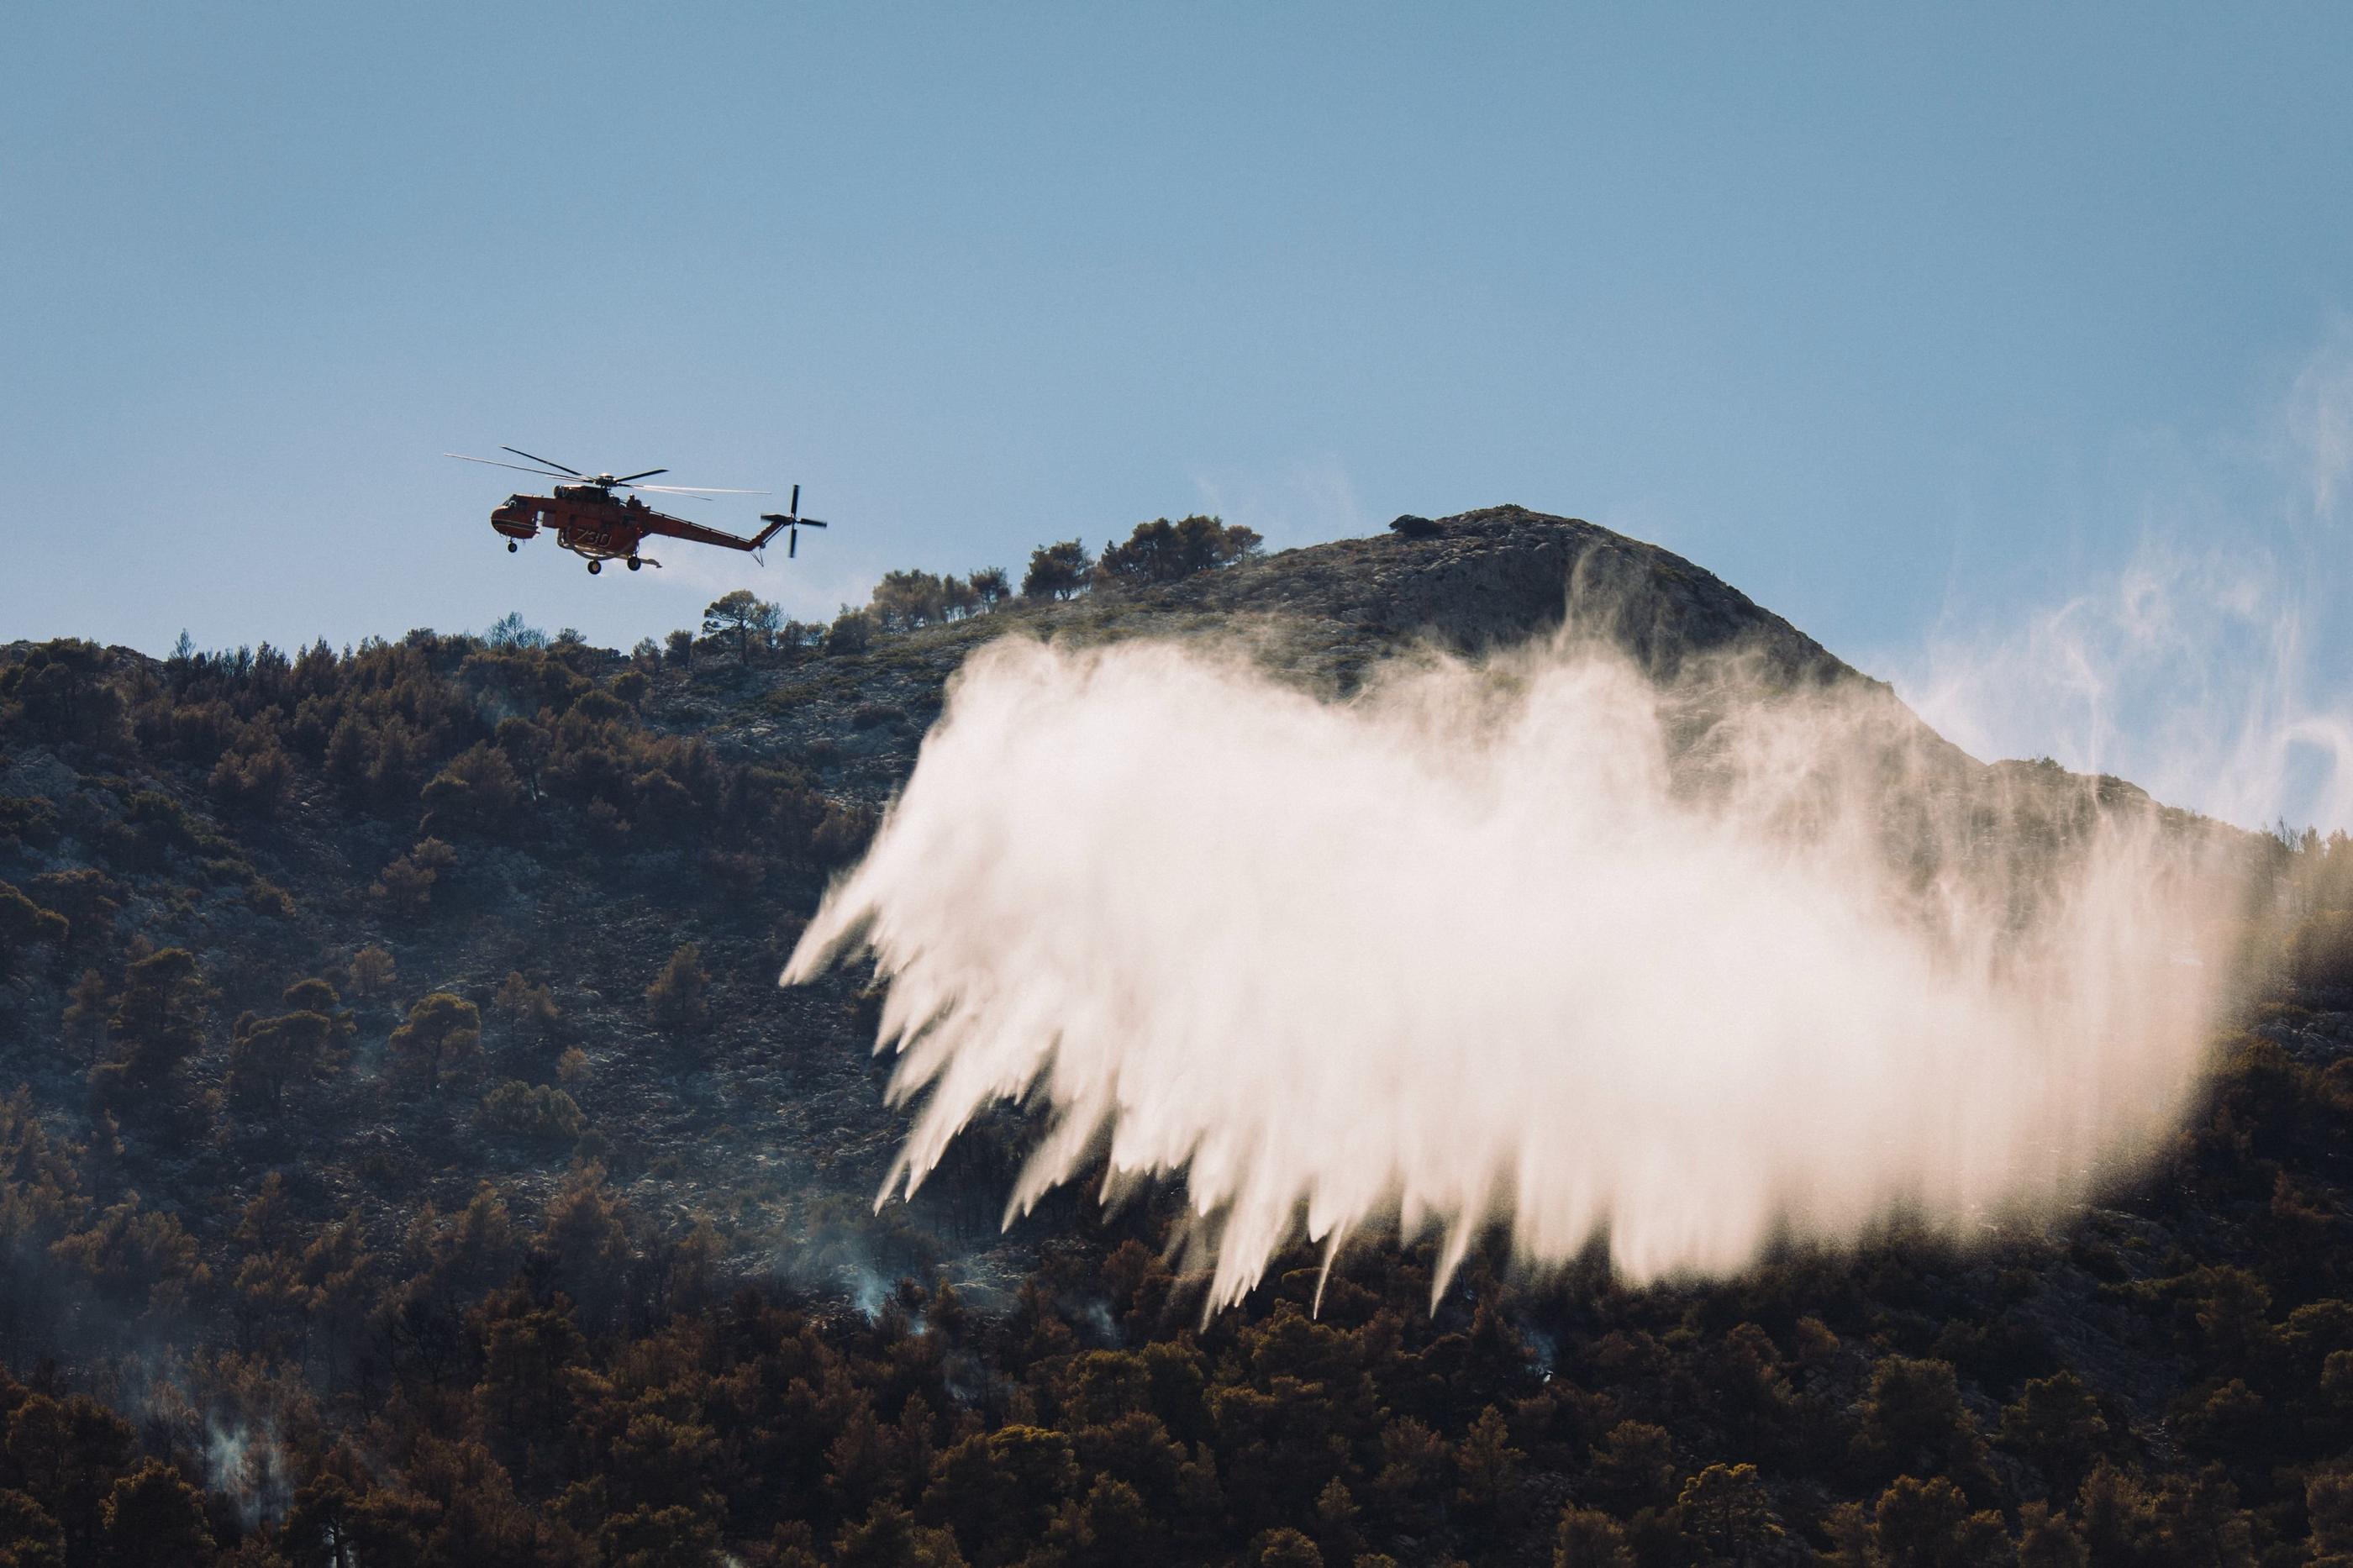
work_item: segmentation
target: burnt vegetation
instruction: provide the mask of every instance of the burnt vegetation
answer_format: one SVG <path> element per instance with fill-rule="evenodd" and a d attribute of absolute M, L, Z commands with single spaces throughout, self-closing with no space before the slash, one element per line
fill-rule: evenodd
<path fill-rule="evenodd" d="M 2064 1226 L 2005 1231 L 1965 1250 L 1895 1229 L 1852 1257 L 1790 1252 L 1729 1284 L 1622 1289 L 1598 1253 L 1563 1279 L 1519 1279 L 1500 1242 L 1479 1250 L 1433 1309 L 1430 1249 L 1378 1241 L 1286 1258 L 1244 1307 L 1203 1322 L 1199 1288 L 1172 1268 L 1182 1204 L 1169 1194 L 1111 1212 L 1063 1194 L 1002 1239 L 997 1225 L 1025 1131 L 1015 1115 L 971 1131 L 915 1205 L 868 1204 L 895 1133 L 867 1054 L 877 1002 L 850 978 L 786 994 L 768 985 L 830 873 L 857 855 L 975 624 L 1247 564 L 1255 536 L 1191 518 L 1103 550 L 1043 546 L 1027 575 L 893 574 L 869 605 L 816 628 L 732 595 L 694 631 L 623 657 L 508 622 L 488 636 L 150 658 L 69 641 L 0 649 L 0 1564 L 1030 1565 L 1507 1563 L 1651 1568 L 1829 1559 L 1845 1568 L 2180 1568 L 2353 1562 L 2353 844 L 2282 830 L 2265 842 L 2284 920 L 2263 991 L 2220 1040 L 2205 1104 L 2143 1179 Z"/>

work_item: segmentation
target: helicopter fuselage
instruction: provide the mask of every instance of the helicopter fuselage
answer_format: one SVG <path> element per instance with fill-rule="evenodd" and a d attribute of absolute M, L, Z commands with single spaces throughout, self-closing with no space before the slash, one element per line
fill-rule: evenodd
<path fill-rule="evenodd" d="M 654 510 L 634 498 L 621 499 L 590 487 L 557 486 L 554 496 L 512 495 L 491 513 L 491 524 L 498 532 L 513 541 L 532 540 L 543 529 L 553 531 L 560 547 L 592 559 L 628 558 L 636 554 L 643 539 L 664 522 L 681 529 L 694 526 Z"/>

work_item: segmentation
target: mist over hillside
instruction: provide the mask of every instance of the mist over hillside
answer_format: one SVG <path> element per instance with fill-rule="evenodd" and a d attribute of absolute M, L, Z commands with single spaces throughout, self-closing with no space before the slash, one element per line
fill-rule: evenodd
<path fill-rule="evenodd" d="M 694 634 L 623 655 L 528 631 L 153 658 L 69 642 L 0 651 L 0 1562 L 1506 1563 L 2285 1563 L 2353 1551 L 2353 1255 L 2346 1252 L 2353 869 L 2344 839 L 2249 835 L 2165 808 L 2124 782 L 1968 757 L 1799 630 L 1689 562 L 1584 522 L 1503 507 L 1289 553 L 1145 549 L 986 595 L 904 573 L 830 627 L 786 624 L 746 596 Z"/>

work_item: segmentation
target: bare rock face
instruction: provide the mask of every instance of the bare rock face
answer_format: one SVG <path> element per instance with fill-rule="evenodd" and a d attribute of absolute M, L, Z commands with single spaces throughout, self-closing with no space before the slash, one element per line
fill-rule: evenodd
<path fill-rule="evenodd" d="M 1626 648 L 1655 674 L 1671 677 L 1687 655 L 1750 649 L 1792 681 L 1859 678 L 1812 639 L 1706 571 L 1671 552 L 1579 520 L 1502 505 L 1434 520 L 1401 518 L 1389 535 L 1343 541 L 1289 552 L 1185 584 L 1204 610 L 1277 612 L 1353 626 L 1398 642 L 1425 637 L 1459 650 L 1475 652 L 1549 633 L 1573 614 L 1580 625 Z"/>

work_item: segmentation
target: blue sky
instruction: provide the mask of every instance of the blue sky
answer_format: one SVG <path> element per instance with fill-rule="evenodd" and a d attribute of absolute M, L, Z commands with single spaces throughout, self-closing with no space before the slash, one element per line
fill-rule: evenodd
<path fill-rule="evenodd" d="M 2353 8 L 2128 6 L 16 6 L 0 56 L 1 637 L 75 633 L 160 650 L 185 626 L 201 646 L 481 626 L 509 609 L 617 645 L 691 622 L 714 592 L 741 584 L 812 616 L 896 566 L 1018 565 L 1034 543 L 1202 508 L 1292 545 L 1504 500 L 1592 518 L 1689 554 L 1852 657 L 1895 663 L 1956 626 L 1990 626 L 2125 568 L 2159 515 L 2219 546 L 2280 546 L 2310 485 L 2281 421 L 2353 308 Z M 708 485 L 789 487 L 839 526 L 790 564 L 670 550 L 665 573 L 592 578 L 550 546 L 507 556 L 485 523 L 509 477 L 443 458 L 508 444 L 613 472 L 658 465 Z M 681 505 L 718 525 L 750 525 L 754 503 Z"/>

